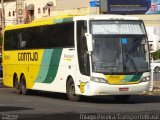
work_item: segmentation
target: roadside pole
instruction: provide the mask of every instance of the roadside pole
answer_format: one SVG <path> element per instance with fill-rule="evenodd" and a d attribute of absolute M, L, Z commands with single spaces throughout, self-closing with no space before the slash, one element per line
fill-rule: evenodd
<path fill-rule="evenodd" d="M 153 78 L 154 79 L 153 75 L 154 77 L 154 71 L 152 65 L 151 67 L 151 75 L 150 86 L 149 91 L 153 91 L 154 82 Z M 153 57 L 151 61 L 153 64 Z"/>
<path fill-rule="evenodd" d="M 4 7 L 4 0 L 1 0 L 1 6 L 2 16 L 1 25 L 2 27 L 1 34 L 3 38 L 5 25 L 5 20 Z M 2 84 L 2 78 L 0 78 L 0 84 Z"/>
<path fill-rule="evenodd" d="M 1 0 L 2 13 L 2 35 L 3 35 L 5 24 L 5 20 L 4 7 L 4 0 Z"/>

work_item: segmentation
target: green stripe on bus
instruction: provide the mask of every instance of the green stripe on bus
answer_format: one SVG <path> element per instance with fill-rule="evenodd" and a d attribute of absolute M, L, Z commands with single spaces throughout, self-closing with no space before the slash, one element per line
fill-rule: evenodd
<path fill-rule="evenodd" d="M 142 75 L 126 75 L 125 80 L 125 82 L 135 82 L 139 81 Z"/>
<path fill-rule="evenodd" d="M 39 82 L 40 83 L 44 81 L 47 75 L 49 68 L 49 63 L 50 63 L 53 51 L 53 49 L 45 49 L 44 51 L 42 60 L 39 73 L 38 74 L 38 78 L 37 76 L 36 82 Z"/>
<path fill-rule="evenodd" d="M 63 20 L 66 24 L 66 22 L 70 22 L 73 21 L 73 18 L 64 18 Z"/>
<path fill-rule="evenodd" d="M 57 23 L 65 23 L 73 21 L 73 18 L 64 18 L 62 19 L 56 19 L 52 22 Z"/>
<path fill-rule="evenodd" d="M 57 19 L 52 22 L 56 23 L 62 23 L 63 21 L 63 19 Z"/>
<path fill-rule="evenodd" d="M 46 78 L 45 79 L 43 82 L 44 83 L 52 83 L 54 80 L 56 76 L 58 69 L 59 65 L 62 52 L 62 49 L 53 49 L 51 60 L 49 66 L 49 67 Z"/>

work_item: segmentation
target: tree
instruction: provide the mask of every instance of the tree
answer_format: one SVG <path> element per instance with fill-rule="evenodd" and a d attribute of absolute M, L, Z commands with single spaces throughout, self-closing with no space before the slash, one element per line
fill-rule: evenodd
<path fill-rule="evenodd" d="M 158 50 L 156 51 L 152 53 L 151 54 L 151 58 L 152 56 L 154 61 L 155 60 L 160 59 L 160 50 Z"/>

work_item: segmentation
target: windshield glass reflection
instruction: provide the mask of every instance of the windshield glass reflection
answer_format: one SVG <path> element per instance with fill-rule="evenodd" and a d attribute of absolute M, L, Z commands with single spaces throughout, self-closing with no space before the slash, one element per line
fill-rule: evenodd
<path fill-rule="evenodd" d="M 93 69 L 94 72 L 111 73 L 109 74 L 116 73 L 137 73 L 144 72 L 149 70 L 149 65 L 147 61 L 146 60 L 145 45 L 147 44 L 144 37 L 129 37 L 125 38 L 121 37 L 113 37 L 115 38 L 108 37 L 101 35 L 103 36 L 98 35 L 100 36 L 95 36 L 93 37 L 94 41 L 94 47 L 92 55 Z"/>

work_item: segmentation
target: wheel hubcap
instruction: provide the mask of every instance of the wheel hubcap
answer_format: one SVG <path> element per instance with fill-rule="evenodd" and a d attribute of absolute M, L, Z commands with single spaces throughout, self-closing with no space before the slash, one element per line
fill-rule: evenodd
<path fill-rule="evenodd" d="M 75 96 L 75 87 L 73 83 L 70 87 L 69 94 L 73 96 Z"/>

